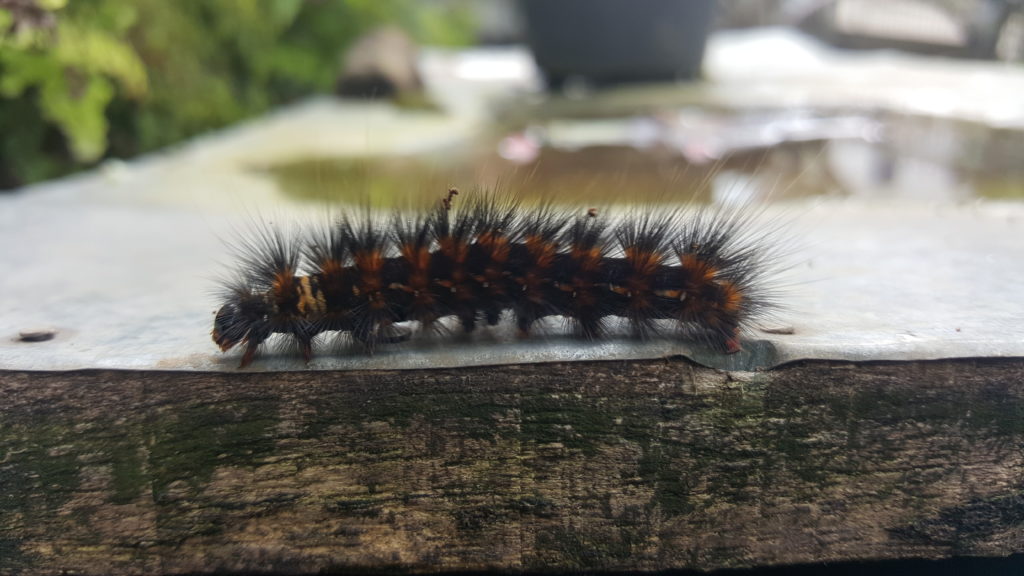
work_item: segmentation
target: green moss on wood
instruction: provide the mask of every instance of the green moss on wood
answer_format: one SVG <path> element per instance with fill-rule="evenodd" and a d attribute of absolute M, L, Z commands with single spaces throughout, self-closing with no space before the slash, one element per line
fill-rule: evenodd
<path fill-rule="evenodd" d="M 810 363 L 760 375 L 730 375 L 673 361 L 369 373 L 326 373 L 194 375 L 135 375 L 147 383 L 117 382 L 128 373 L 62 375 L 49 384 L 17 387 L 0 420 L 0 486 L 0 512 L 0 572 L 22 566 L 83 567 L 104 574 L 119 566 L 145 572 L 142 560 L 158 557 L 163 569 L 187 574 L 211 566 L 239 572 L 269 566 L 312 571 L 327 566 L 420 568 L 442 560 L 446 569 L 642 569 L 741 566 L 764 554 L 758 546 L 776 537 L 789 558 L 815 558 L 839 550 L 1007 551 L 1021 524 L 1023 368 L 940 362 L 920 369 L 889 365 L 856 366 Z M 0 396 L 10 383 L 0 373 Z"/>
<path fill-rule="evenodd" d="M 174 482 L 185 482 L 195 492 L 209 482 L 216 468 L 230 466 L 254 466 L 274 452 L 274 429 L 279 420 L 277 402 L 273 400 L 254 400 L 250 402 L 185 406 L 180 410 L 163 413 L 148 428 L 145 434 L 148 442 L 150 477 L 155 498 L 160 501 L 168 497 L 168 489 Z"/>

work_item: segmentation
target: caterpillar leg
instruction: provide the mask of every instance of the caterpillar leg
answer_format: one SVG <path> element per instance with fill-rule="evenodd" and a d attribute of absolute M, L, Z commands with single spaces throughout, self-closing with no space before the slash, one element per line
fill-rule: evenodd
<path fill-rule="evenodd" d="M 739 352 L 743 349 L 737 336 L 734 336 L 727 339 L 724 344 L 726 353 L 729 354 L 734 354 Z"/>
<path fill-rule="evenodd" d="M 498 324 L 500 320 L 501 312 L 501 308 L 496 306 L 490 307 L 485 310 L 484 315 L 487 325 L 494 326 Z"/>
<path fill-rule="evenodd" d="M 728 354 L 735 354 L 743 349 L 739 338 L 740 332 L 740 319 L 734 315 L 729 315 L 710 312 L 684 318 L 697 330 L 693 334 L 721 352 Z"/>
<path fill-rule="evenodd" d="M 312 337 L 300 337 L 298 341 L 299 347 L 305 363 L 309 363 L 312 358 Z"/>
<path fill-rule="evenodd" d="M 258 348 L 260 344 L 260 342 L 256 340 L 248 340 L 247 338 L 244 352 L 240 363 L 239 368 L 244 368 L 250 365 L 254 359 Z"/>
<path fill-rule="evenodd" d="M 352 336 L 368 350 L 372 351 L 377 344 L 394 344 L 408 341 L 412 335 L 412 330 L 404 327 L 397 327 L 391 323 L 385 326 L 380 326 L 375 329 L 370 328 L 360 329 L 355 329 L 351 331 Z"/>
<path fill-rule="evenodd" d="M 518 337 L 524 339 L 529 337 L 530 329 L 536 318 L 531 314 L 516 312 L 516 324 Z"/>
<path fill-rule="evenodd" d="M 265 325 L 251 327 L 242 341 L 245 346 L 245 350 L 243 354 L 239 368 L 244 368 L 251 364 L 254 359 L 259 348 L 271 335 L 271 330 Z"/>
<path fill-rule="evenodd" d="M 583 338 L 587 340 L 594 340 L 599 338 L 602 334 L 602 325 L 600 320 L 588 317 L 581 318 L 576 318 L 577 328 L 578 334 Z"/>
<path fill-rule="evenodd" d="M 463 312 L 459 314 L 459 320 L 465 334 L 466 333 L 472 333 L 475 329 L 477 319 L 476 316 L 476 311 L 471 309 Z"/>
<path fill-rule="evenodd" d="M 715 344 L 719 346 L 724 353 L 728 354 L 734 354 L 739 352 L 743 349 L 739 339 L 739 328 L 737 324 L 732 324 L 729 328 L 721 332 L 716 332 L 714 336 Z"/>

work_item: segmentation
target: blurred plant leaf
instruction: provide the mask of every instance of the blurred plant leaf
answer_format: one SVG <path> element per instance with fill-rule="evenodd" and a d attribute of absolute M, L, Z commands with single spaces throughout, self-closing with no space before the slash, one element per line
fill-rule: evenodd
<path fill-rule="evenodd" d="M 459 43 L 471 38 L 472 24 L 465 0 L 426 3 L 413 0 L 218 0 L 214 2 L 153 0 L 19 0 L 16 12 L 0 7 L 0 110 L 0 128 L 5 134 L 0 146 L 0 188 L 51 177 L 99 160 L 105 155 L 132 156 L 229 124 L 308 94 L 332 90 L 344 49 L 359 35 L 382 23 L 398 23 L 420 41 L 442 44 Z"/>
<path fill-rule="evenodd" d="M 108 76 L 118 81 L 126 97 L 135 98 L 143 96 L 147 90 L 147 78 L 144 65 L 130 44 L 101 31 L 83 27 L 72 22 L 66 22 L 59 26 L 56 45 L 53 50 L 53 57 L 64 66 L 72 68 L 92 76 Z"/>
<path fill-rule="evenodd" d="M 80 162 L 90 162 L 99 159 L 105 150 L 108 124 L 103 111 L 114 96 L 114 88 L 111 82 L 102 76 L 92 75 L 79 78 L 72 76 L 61 81 L 54 79 L 44 84 L 40 93 L 40 103 L 45 117 L 54 122 L 67 137 L 73 157 Z M 72 83 L 81 85 L 72 87 Z"/>

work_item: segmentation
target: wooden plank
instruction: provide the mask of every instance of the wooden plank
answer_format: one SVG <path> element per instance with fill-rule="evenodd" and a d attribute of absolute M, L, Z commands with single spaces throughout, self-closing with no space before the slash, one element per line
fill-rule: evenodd
<path fill-rule="evenodd" d="M 804 362 L 761 373 L 726 373 L 674 358 L 658 361 L 599 362 L 388 372 L 209 373 L 104 371 L 0 373 L 0 573 L 52 574 L 62 571 L 91 574 L 341 570 L 607 570 L 702 569 L 807 562 L 962 555 L 1003 556 L 1024 551 L 1024 365 L 1020 360 L 953 360 L 905 363 Z"/>

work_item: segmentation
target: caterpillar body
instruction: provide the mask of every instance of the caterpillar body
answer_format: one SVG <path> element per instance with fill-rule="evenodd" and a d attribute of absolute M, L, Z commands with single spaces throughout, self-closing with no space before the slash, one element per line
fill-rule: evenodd
<path fill-rule="evenodd" d="M 398 212 L 383 222 L 366 214 L 346 215 L 306 238 L 291 238 L 267 227 L 240 247 L 241 271 L 223 285 L 223 303 L 216 313 L 212 338 L 222 351 L 242 347 L 241 368 L 251 364 L 263 343 L 276 334 L 293 340 L 307 362 L 312 358 L 315 338 L 324 333 L 347 333 L 368 350 L 407 339 L 412 332 L 402 324 L 414 322 L 429 330 L 446 317 L 455 317 L 466 333 L 483 323 L 494 326 L 507 311 L 523 336 L 537 320 L 551 316 L 565 317 L 579 336 L 592 339 L 603 337 L 607 318 L 623 317 L 637 336 L 648 337 L 670 324 L 678 337 L 708 345 L 725 354 L 741 350 L 740 331 L 773 309 L 774 300 L 766 282 L 774 261 L 773 253 L 750 228 L 750 219 L 741 211 L 639 211 L 615 221 L 592 209 L 575 213 L 549 206 L 527 209 L 514 199 L 485 194 L 455 206 L 453 188 L 433 209 L 413 214 Z"/>

